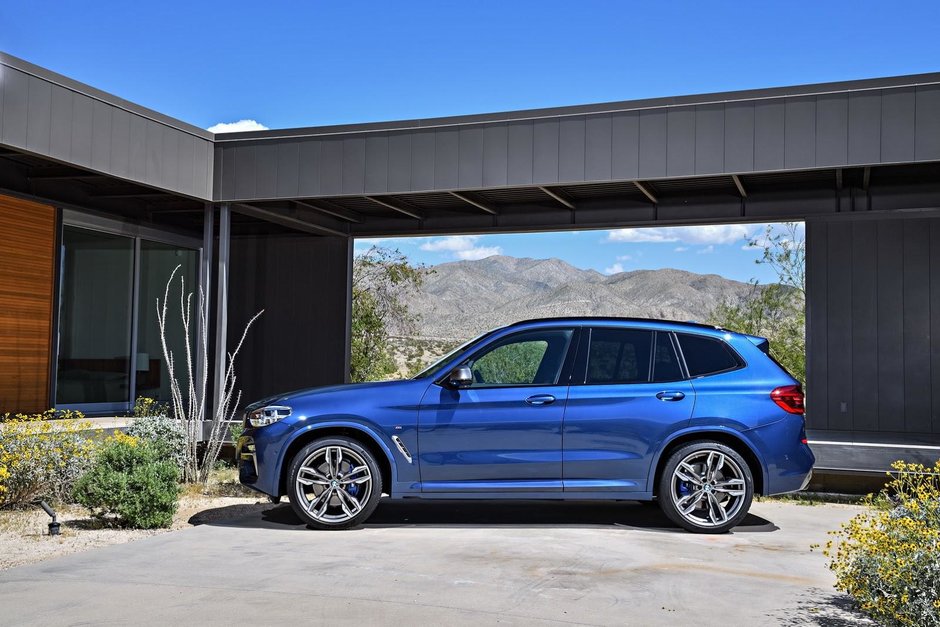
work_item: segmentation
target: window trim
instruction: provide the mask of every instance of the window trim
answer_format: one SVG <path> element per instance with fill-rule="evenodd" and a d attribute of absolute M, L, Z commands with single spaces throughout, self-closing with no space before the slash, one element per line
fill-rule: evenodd
<path fill-rule="evenodd" d="M 684 359 L 677 346 L 678 342 L 672 331 L 656 330 L 654 340 L 651 356 L 650 379 L 650 383 L 665 384 L 690 380 Z M 655 355 L 661 337 L 666 337 L 668 340 L 676 358 L 679 369 L 679 378 L 662 381 L 655 381 Z"/>
<path fill-rule="evenodd" d="M 748 364 L 732 346 L 728 342 L 721 338 L 699 333 L 679 332 L 673 332 L 676 347 L 682 363 L 683 368 L 688 380 L 695 380 L 736 371 L 746 368 Z M 706 373 L 698 375 L 691 375 L 689 370 L 687 364 L 679 335 L 687 335 L 721 343 L 737 362 L 735 367 L 725 369 Z"/>

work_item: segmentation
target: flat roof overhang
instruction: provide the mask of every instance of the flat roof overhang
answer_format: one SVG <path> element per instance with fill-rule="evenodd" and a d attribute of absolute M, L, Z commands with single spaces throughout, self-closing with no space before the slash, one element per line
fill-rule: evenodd
<path fill-rule="evenodd" d="M 940 73 L 911 76 L 445 118 L 215 135 L 15 58 L 0 53 L 0 186 L 9 191 L 198 233 L 206 204 L 230 203 L 243 222 L 233 221 L 233 233 L 293 230 L 327 236 L 419 235 L 785 220 L 851 212 L 940 208 Z"/>

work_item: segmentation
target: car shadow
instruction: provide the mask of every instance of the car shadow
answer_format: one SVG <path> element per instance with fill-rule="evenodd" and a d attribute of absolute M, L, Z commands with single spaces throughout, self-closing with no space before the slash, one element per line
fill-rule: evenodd
<path fill-rule="evenodd" d="M 533 527 L 546 526 L 630 528 L 671 533 L 685 532 L 672 523 L 657 506 L 629 501 L 551 501 L 399 500 L 383 499 L 369 520 L 357 529 L 417 526 L 438 527 Z M 293 511 L 289 504 L 234 505 L 201 512 L 190 518 L 189 523 L 241 528 L 292 529 L 303 529 L 307 526 Z M 771 522 L 753 514 L 748 514 L 740 525 L 733 529 L 732 533 L 771 532 L 780 529 Z"/>

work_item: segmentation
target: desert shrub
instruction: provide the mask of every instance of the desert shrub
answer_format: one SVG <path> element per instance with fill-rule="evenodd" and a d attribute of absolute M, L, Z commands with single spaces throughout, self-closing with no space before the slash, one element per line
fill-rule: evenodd
<path fill-rule="evenodd" d="M 160 454 L 164 459 L 176 465 L 179 470 L 183 468 L 187 458 L 187 435 L 185 427 L 180 420 L 164 415 L 147 415 L 135 418 L 126 431 L 128 435 L 150 443 Z"/>
<path fill-rule="evenodd" d="M 93 442 L 83 434 L 92 426 L 77 412 L 62 412 L 58 414 L 54 409 L 40 414 L 5 414 L 0 422 L 0 506 L 12 506 L 25 504 L 40 498 L 63 501 L 69 500 L 73 484 L 89 464 L 92 456 Z M 57 416 L 66 420 L 54 420 Z"/>
<path fill-rule="evenodd" d="M 103 444 L 93 465 L 76 483 L 74 492 L 77 501 L 91 510 L 93 514 L 101 518 L 112 517 L 123 526 L 145 529 L 157 528 L 170 526 L 178 505 L 180 471 L 172 462 L 166 460 L 158 449 L 152 443 L 124 434 L 118 433 Z"/>
<path fill-rule="evenodd" d="M 940 626 L 940 460 L 931 468 L 899 461 L 893 464 L 892 478 L 881 493 L 868 499 L 869 510 L 855 517 L 832 534 L 837 538 L 828 544 L 825 554 L 830 557 L 830 567 L 837 576 L 837 587 L 851 595 L 864 612 L 884 626 Z"/>
<path fill-rule="evenodd" d="M 152 398 L 140 396 L 136 399 L 133 411 L 134 417 L 139 418 L 143 417 L 168 416 L 170 412 L 166 403 L 162 403 Z"/>

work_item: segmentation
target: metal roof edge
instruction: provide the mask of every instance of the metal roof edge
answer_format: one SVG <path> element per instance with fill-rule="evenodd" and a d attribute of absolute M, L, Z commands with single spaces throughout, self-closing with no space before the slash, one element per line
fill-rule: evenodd
<path fill-rule="evenodd" d="M 632 111 L 638 110 L 761 100 L 776 98 L 823 95 L 892 88 L 901 88 L 940 83 L 940 72 L 917 74 L 798 85 L 652 98 L 601 103 L 429 118 L 279 129 L 215 134 L 217 144 L 238 141 L 325 136 L 349 133 L 412 130 L 485 123 L 521 121 L 552 117 L 562 117 Z"/>

